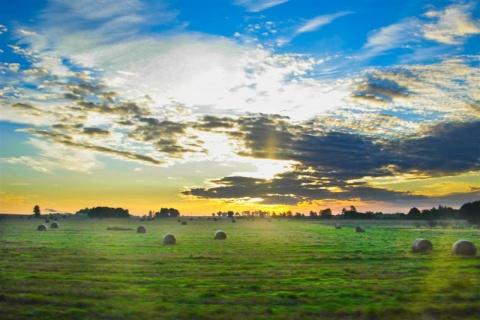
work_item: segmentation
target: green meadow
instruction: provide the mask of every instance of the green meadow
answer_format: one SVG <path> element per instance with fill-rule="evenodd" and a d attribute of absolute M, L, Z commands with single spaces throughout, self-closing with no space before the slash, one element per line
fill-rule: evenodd
<path fill-rule="evenodd" d="M 458 239 L 469 239 L 480 248 L 480 230 L 471 228 L 416 228 L 413 222 L 342 221 L 342 229 L 334 229 L 334 221 L 273 219 L 239 220 L 234 224 L 230 219 L 181 218 L 188 223 L 184 226 L 176 219 L 159 219 L 143 222 L 133 219 L 97 219 L 75 218 L 59 219 L 59 228 L 40 232 L 37 227 L 44 219 L 1 218 L 0 223 L 0 306 L 2 319 L 478 319 L 480 312 L 480 256 L 466 257 L 451 255 L 451 246 Z M 411 245 L 416 238 L 427 238 L 433 243 L 433 252 L 426 254 L 411 254 Z M 161 245 L 165 233 L 174 233 L 178 244 L 171 246 Z M 214 240 L 213 235 L 218 228 L 227 233 L 227 240 Z M 136 227 L 143 225 L 149 230 L 146 234 L 136 233 Z M 365 227 L 366 233 L 354 232 L 358 223 Z M 110 227 L 129 228 L 134 230 L 106 230 Z"/>

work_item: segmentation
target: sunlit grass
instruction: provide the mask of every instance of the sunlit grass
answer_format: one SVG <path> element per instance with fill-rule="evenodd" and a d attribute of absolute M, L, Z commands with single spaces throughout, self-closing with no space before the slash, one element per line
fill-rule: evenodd
<path fill-rule="evenodd" d="M 456 257 L 450 253 L 451 245 L 460 238 L 470 239 L 479 247 L 479 231 L 472 229 L 420 229 L 393 223 L 364 223 L 367 233 L 355 233 L 355 222 L 337 230 L 329 223 L 313 221 L 262 219 L 250 221 L 238 218 L 235 224 L 228 219 L 184 219 L 187 225 L 168 219 L 140 223 L 134 220 L 96 219 L 69 219 L 59 221 L 60 229 L 43 232 L 35 231 L 39 221 L 3 219 L 0 225 L 0 268 L 1 272 L 0 305 L 4 319 L 34 318 L 123 319 L 158 318 L 182 319 L 343 318 L 378 318 L 399 319 L 424 317 L 474 319 L 480 312 L 480 258 L 476 257 Z M 420 237 L 431 239 L 434 248 L 431 254 L 411 254 L 412 241 Z M 162 246 L 162 236 L 172 232 L 178 240 L 175 246 Z M 215 241 L 212 236 L 220 228 L 228 234 L 227 240 Z M 148 233 L 139 235 L 134 231 L 141 223 L 147 227 Z M 106 228 L 115 226 L 135 229 L 131 231 L 110 231 Z"/>

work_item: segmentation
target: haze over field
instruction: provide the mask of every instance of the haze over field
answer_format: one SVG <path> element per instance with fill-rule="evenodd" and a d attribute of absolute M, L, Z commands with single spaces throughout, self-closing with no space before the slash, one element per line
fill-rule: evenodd
<path fill-rule="evenodd" d="M 389 1 L 373 0 L 329 1 L 297 0 L 153 1 L 64 0 L 36 1 L 0 1 L 0 213 L 31 213 L 33 205 L 69 213 L 85 207 L 106 206 L 129 208 L 130 213 L 142 215 L 165 206 L 177 208 L 183 214 L 208 214 L 222 210 L 316 211 L 329 207 L 336 213 L 352 204 L 362 211 L 406 212 L 412 206 L 429 208 L 441 204 L 455 207 L 480 198 L 480 7 L 478 1 Z"/>

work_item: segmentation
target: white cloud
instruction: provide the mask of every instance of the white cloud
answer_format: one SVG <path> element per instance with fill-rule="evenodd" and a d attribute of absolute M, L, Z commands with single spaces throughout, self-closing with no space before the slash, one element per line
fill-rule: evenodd
<path fill-rule="evenodd" d="M 426 13 L 425 16 L 437 20 L 433 23 L 424 24 L 422 31 L 425 38 L 437 42 L 447 44 L 462 44 L 468 36 L 480 34 L 480 22 L 473 19 L 470 11 L 475 7 L 472 5 L 453 5 L 441 11 L 437 11 L 433 10 Z"/>
<path fill-rule="evenodd" d="M 352 13 L 352 12 L 351 12 L 344 11 L 333 14 L 327 15 L 321 15 L 314 18 L 308 21 L 299 28 L 297 30 L 297 34 L 308 32 L 313 32 L 326 25 L 329 24 L 338 18 L 339 18 Z"/>
<path fill-rule="evenodd" d="M 61 167 L 68 170 L 85 172 L 89 172 L 94 168 L 102 164 L 96 160 L 95 155 L 89 151 L 72 149 L 58 144 L 53 144 L 47 141 L 36 139 L 30 139 L 29 143 L 40 150 L 40 155 L 34 157 L 24 156 L 16 158 L 6 158 L 2 159 L 2 162 L 13 164 L 22 164 L 40 172 L 49 173 L 55 169 Z"/>
<path fill-rule="evenodd" d="M 6 26 L 0 24 L 0 35 L 8 31 L 7 27 L 4 27 Z"/>
<path fill-rule="evenodd" d="M 234 4 L 240 6 L 245 7 L 247 11 L 252 12 L 259 12 L 264 10 L 284 3 L 290 1 L 288 0 L 235 0 Z"/>
<path fill-rule="evenodd" d="M 368 38 L 367 42 L 363 47 L 365 51 L 364 55 L 368 57 L 377 55 L 389 51 L 389 50 L 402 47 L 409 43 L 416 40 L 418 32 L 420 28 L 420 22 L 414 18 L 408 18 L 394 24 L 384 27 L 379 30 L 372 32 Z"/>
<path fill-rule="evenodd" d="M 162 1 L 147 4 L 140 0 L 111 1 L 109 0 L 80 0 L 76 1 L 62 0 L 52 0 L 47 8 L 43 12 L 42 17 L 42 26 L 41 31 L 52 36 L 49 40 L 54 43 L 61 43 L 64 37 L 69 36 L 73 33 L 77 34 L 82 34 L 94 42 L 99 41 L 110 42 L 116 39 L 122 39 L 136 34 L 143 28 L 147 26 L 168 24 L 174 21 L 178 13 L 167 8 L 167 4 Z"/>

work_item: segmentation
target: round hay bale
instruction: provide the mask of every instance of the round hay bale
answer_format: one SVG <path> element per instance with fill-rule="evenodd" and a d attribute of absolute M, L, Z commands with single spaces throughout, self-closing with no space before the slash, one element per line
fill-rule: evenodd
<path fill-rule="evenodd" d="M 39 231 L 47 231 L 47 226 L 43 224 L 42 224 L 38 226 L 37 229 Z"/>
<path fill-rule="evenodd" d="M 163 244 L 166 245 L 175 245 L 176 243 L 176 239 L 173 234 L 167 233 L 163 238 Z"/>
<path fill-rule="evenodd" d="M 214 239 L 217 240 L 225 240 L 227 237 L 226 233 L 221 230 L 217 230 L 214 235 Z"/>
<path fill-rule="evenodd" d="M 415 253 L 427 253 L 431 252 L 433 248 L 432 243 L 427 239 L 419 238 L 415 240 L 412 245 L 412 252 Z"/>
<path fill-rule="evenodd" d="M 187 222 L 186 221 L 182 221 L 181 224 L 182 225 L 187 225 Z"/>
<path fill-rule="evenodd" d="M 142 226 L 139 226 L 137 229 L 137 233 L 147 233 L 147 231 L 146 227 Z"/>
<path fill-rule="evenodd" d="M 232 219 L 232 223 L 236 223 L 236 220 L 234 219 Z"/>
<path fill-rule="evenodd" d="M 341 229 L 341 224 L 340 223 L 336 223 L 335 226 L 336 229 Z"/>
<path fill-rule="evenodd" d="M 452 249 L 452 253 L 456 255 L 475 255 L 477 250 L 475 246 L 471 241 L 467 240 L 458 240 L 453 244 Z"/>
<path fill-rule="evenodd" d="M 365 229 L 363 227 L 359 226 L 357 226 L 355 230 L 357 232 L 365 232 Z"/>
<path fill-rule="evenodd" d="M 50 228 L 55 229 L 59 228 L 59 226 L 57 222 L 53 222 L 52 224 L 51 222 Z"/>

